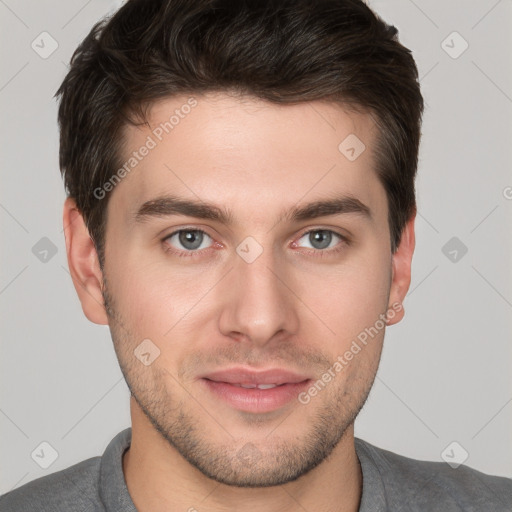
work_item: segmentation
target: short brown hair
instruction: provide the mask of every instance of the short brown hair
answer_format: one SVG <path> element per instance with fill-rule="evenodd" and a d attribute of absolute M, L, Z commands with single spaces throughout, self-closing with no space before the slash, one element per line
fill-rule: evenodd
<path fill-rule="evenodd" d="M 107 182 L 120 166 L 122 128 L 128 123 L 144 120 L 148 108 L 156 100 L 180 94 L 198 94 L 214 91 L 233 91 L 280 104 L 324 100 L 336 102 L 371 114 L 379 127 L 375 150 L 377 174 L 387 193 L 392 252 L 398 247 L 403 229 L 416 210 L 414 182 L 417 168 L 423 106 L 416 65 L 410 51 L 399 42 L 396 27 L 387 24 L 360 0 L 129 0 L 111 17 L 97 23 L 74 53 L 69 71 L 56 95 L 60 98 L 58 117 L 60 129 L 60 165 L 68 195 L 76 200 L 102 263 L 104 254 L 107 196 L 104 200 L 96 198 L 93 191 Z"/>

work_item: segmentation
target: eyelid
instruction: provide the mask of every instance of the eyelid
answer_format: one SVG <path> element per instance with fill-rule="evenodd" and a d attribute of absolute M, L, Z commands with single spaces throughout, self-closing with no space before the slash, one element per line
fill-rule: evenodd
<path fill-rule="evenodd" d="M 195 256 L 199 257 L 205 252 L 209 251 L 215 247 L 223 247 L 223 245 L 215 240 L 213 236 L 209 234 L 206 230 L 196 226 L 184 226 L 175 229 L 161 238 L 162 243 L 164 243 L 173 236 L 183 231 L 194 231 L 202 233 L 212 239 L 212 246 L 204 249 L 194 250 L 181 250 L 169 245 L 170 246 L 164 250 L 167 252 L 173 253 L 179 256 Z M 325 249 L 317 249 L 304 247 L 306 252 L 315 253 L 321 255 L 334 253 L 342 249 L 339 246 L 350 245 L 351 241 L 350 237 L 341 233 L 335 229 L 328 227 L 317 226 L 319 227 L 309 227 L 304 229 L 298 236 L 297 235 L 292 243 L 293 247 L 299 247 L 296 241 L 301 239 L 306 235 L 312 232 L 325 231 L 329 232 L 340 238 L 341 242 L 332 247 Z"/>
<path fill-rule="evenodd" d="M 175 235 L 179 234 L 180 232 L 187 231 L 193 231 L 201 233 L 209 238 L 213 241 L 212 246 L 215 245 L 219 246 L 223 245 L 216 241 L 214 237 L 211 235 L 204 229 L 194 226 L 195 227 L 189 226 L 174 228 L 171 232 L 161 237 L 161 242 L 166 242 L 170 238 Z M 197 252 L 201 252 L 209 249 L 204 249 L 192 251 L 181 250 L 181 252 L 187 252 L 192 253 Z M 180 251 L 178 248 L 176 251 Z"/>
<path fill-rule="evenodd" d="M 312 228 L 310 227 L 306 228 L 299 234 L 297 238 L 300 238 L 307 234 L 311 232 L 322 231 L 327 231 L 335 234 L 341 238 L 348 241 L 350 238 L 349 234 L 345 233 L 345 231 L 340 228 L 323 226 L 318 226 Z"/>
<path fill-rule="evenodd" d="M 341 233 L 335 229 L 326 227 L 316 227 L 314 228 L 307 228 L 297 237 L 297 241 L 312 232 L 324 231 L 332 233 L 340 239 L 340 243 L 339 243 L 332 247 L 324 249 L 317 249 L 305 247 L 304 249 L 311 252 L 328 254 L 340 249 L 339 248 L 340 245 L 350 245 L 351 239 L 346 235 Z M 296 241 L 292 242 L 293 247 L 297 247 L 297 242 Z"/>

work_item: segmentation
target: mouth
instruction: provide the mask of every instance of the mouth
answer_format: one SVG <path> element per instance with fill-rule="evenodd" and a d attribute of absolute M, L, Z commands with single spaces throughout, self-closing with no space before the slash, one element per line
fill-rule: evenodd
<path fill-rule="evenodd" d="M 298 395 L 308 386 L 312 378 L 282 369 L 273 369 L 257 372 L 253 370 L 241 368 L 230 369 L 211 373 L 199 379 L 214 398 L 238 410 L 247 412 L 258 413 L 270 412 L 282 408 L 294 401 L 298 401 Z"/>
<path fill-rule="evenodd" d="M 250 383 L 242 384 L 231 383 L 232 385 L 240 387 L 247 389 L 256 389 L 254 388 L 261 389 L 271 389 L 275 387 L 284 385 L 286 384 L 254 384 Z"/>

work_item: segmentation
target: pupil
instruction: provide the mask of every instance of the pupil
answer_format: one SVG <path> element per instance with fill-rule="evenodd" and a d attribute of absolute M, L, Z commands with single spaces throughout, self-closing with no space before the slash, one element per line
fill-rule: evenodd
<path fill-rule="evenodd" d="M 202 234 L 197 231 L 181 231 L 179 237 L 180 243 L 186 248 L 190 250 L 197 249 L 201 245 L 202 239 Z"/>
<path fill-rule="evenodd" d="M 310 241 L 315 248 L 319 249 L 323 249 L 329 246 L 331 241 L 332 235 L 330 232 L 322 230 L 323 231 L 317 231 L 310 234 Z"/>

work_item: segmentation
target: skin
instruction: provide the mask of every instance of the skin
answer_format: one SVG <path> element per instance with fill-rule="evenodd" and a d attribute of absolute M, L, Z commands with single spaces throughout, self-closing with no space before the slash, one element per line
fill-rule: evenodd
<path fill-rule="evenodd" d="M 260 369 L 281 367 L 319 379 L 365 328 L 375 325 L 380 315 L 403 301 L 410 284 L 411 261 L 414 249 L 414 216 L 409 220 L 396 253 L 391 253 L 386 194 L 374 171 L 373 148 L 377 130 L 370 115 L 348 111 L 326 101 L 277 106 L 251 97 L 238 98 L 222 92 L 195 96 L 197 104 L 113 190 L 108 205 L 104 274 L 100 269 L 96 252 L 74 200 L 67 199 L 63 208 L 69 268 L 86 317 L 96 324 L 108 324 L 121 368 L 131 391 L 132 442 L 122 461 L 129 493 L 139 511 L 190 510 L 290 511 L 295 510 L 358 511 L 362 487 L 362 475 L 355 450 L 353 421 L 367 398 L 377 372 L 385 331 L 384 327 L 307 405 L 294 400 L 278 410 L 263 414 L 243 412 L 218 399 L 204 387 L 198 376 L 239 364 Z M 166 194 L 207 202 L 231 209 L 233 224 L 185 216 L 164 216 L 134 223 L 133 215 L 144 202 Z M 282 212 L 307 203 L 349 193 L 370 208 L 371 219 L 354 212 L 295 222 L 279 218 Z M 155 128 L 188 100 L 186 96 L 164 99 L 151 108 L 148 125 L 125 127 L 125 156 L 142 146 Z M 161 241 L 179 229 L 202 229 L 206 234 L 194 257 L 179 257 L 177 253 L 191 254 L 176 236 Z M 349 134 L 357 134 L 367 149 L 351 162 L 337 148 Z M 160 350 L 160 355 L 147 367 L 134 356 L 134 349 L 147 338 Z M 251 264 L 236 254 L 237 246 L 250 235 L 264 250 Z M 328 248 L 318 248 L 307 234 L 308 230 L 330 230 L 348 238 L 348 243 L 333 234 Z M 399 322 L 405 312 L 400 308 L 387 325 Z"/>

